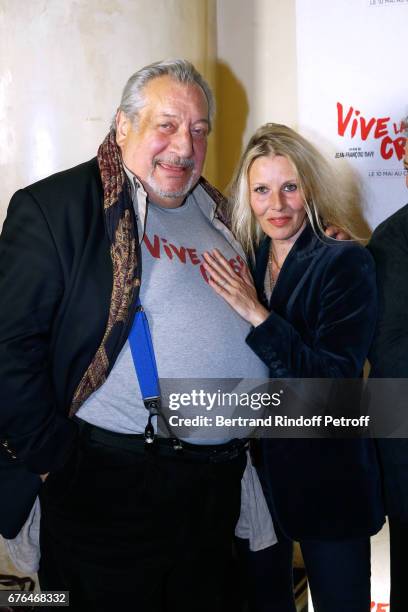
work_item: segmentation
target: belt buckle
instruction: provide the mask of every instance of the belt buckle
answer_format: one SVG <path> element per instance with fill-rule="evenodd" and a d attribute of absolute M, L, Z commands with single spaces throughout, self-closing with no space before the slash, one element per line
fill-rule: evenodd
<path fill-rule="evenodd" d="M 179 453 L 184 450 L 184 448 L 182 442 L 177 438 L 173 438 L 172 441 L 173 450 L 174 450 L 177 452 L 175 453 Z"/>
<path fill-rule="evenodd" d="M 241 445 L 240 441 L 233 444 L 231 448 L 218 452 L 214 449 L 214 455 L 211 457 L 210 455 L 210 461 L 216 463 L 220 462 L 224 460 L 231 460 L 235 459 L 240 455 L 241 451 L 244 451 L 248 446 L 248 441 L 245 440 Z"/>
<path fill-rule="evenodd" d="M 231 450 L 227 450 L 217 451 L 217 449 L 212 450 L 212 455 L 209 456 L 210 463 L 220 463 L 225 461 L 223 460 L 226 460 L 234 458 Z"/>

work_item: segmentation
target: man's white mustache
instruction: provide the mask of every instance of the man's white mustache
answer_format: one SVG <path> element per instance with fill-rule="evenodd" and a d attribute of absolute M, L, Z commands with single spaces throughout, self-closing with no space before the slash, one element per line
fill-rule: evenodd
<path fill-rule="evenodd" d="M 187 168 L 194 168 L 194 161 L 190 158 L 182 158 L 178 157 L 170 158 L 163 158 L 155 157 L 153 160 L 153 167 L 160 163 L 167 165 L 178 167 Z"/>

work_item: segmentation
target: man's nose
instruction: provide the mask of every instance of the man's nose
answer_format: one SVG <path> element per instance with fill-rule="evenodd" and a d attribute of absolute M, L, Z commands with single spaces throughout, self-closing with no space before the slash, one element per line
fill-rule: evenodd
<path fill-rule="evenodd" d="M 192 136 L 189 129 L 179 128 L 172 138 L 171 147 L 174 152 L 180 157 L 187 158 L 191 158 L 193 154 L 193 143 Z"/>

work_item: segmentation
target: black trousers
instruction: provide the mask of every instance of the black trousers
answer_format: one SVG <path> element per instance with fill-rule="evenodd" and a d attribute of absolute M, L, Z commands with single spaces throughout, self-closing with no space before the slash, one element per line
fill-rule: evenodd
<path fill-rule="evenodd" d="M 408 608 L 407 562 L 408 546 L 408 521 L 399 520 L 398 518 L 389 517 L 390 541 L 391 588 L 390 601 L 390 612 L 407 612 Z"/>
<path fill-rule="evenodd" d="M 370 612 L 370 543 L 368 538 L 342 541 L 304 541 L 300 543 L 305 564 L 315 612 Z M 248 586 L 249 612 L 296 612 L 293 591 L 293 542 L 278 532 L 278 544 L 257 552 L 250 552 L 247 540 L 238 540 L 237 544 L 241 559 L 245 565 L 248 578 Z"/>
<path fill-rule="evenodd" d="M 133 610 L 137 612 L 224 612 L 229 609 L 233 587 L 228 579 L 231 565 L 231 542 L 240 507 L 240 482 L 246 462 L 245 453 L 224 463 L 202 463 L 175 455 L 165 456 L 155 452 L 144 452 L 121 449 L 90 439 L 87 426 L 81 433 L 77 447 L 62 470 L 49 476 L 41 492 L 42 515 L 40 533 L 41 557 L 39 579 L 41 590 L 66 590 L 70 592 L 70 610 L 84 611 Z"/>

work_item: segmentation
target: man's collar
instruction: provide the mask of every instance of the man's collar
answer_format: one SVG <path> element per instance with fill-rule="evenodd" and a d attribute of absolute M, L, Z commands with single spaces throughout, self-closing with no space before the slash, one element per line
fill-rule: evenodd
<path fill-rule="evenodd" d="M 199 181 L 192 190 L 188 193 L 187 198 L 192 197 L 195 203 L 201 211 L 214 225 L 224 236 L 226 239 L 241 256 L 246 259 L 241 246 L 235 239 L 229 229 L 229 224 L 225 214 L 227 202 L 226 198 L 204 178 L 200 177 Z M 141 242 L 145 231 L 146 207 L 148 200 L 147 195 L 139 178 L 129 169 L 123 164 L 124 170 L 130 182 L 132 193 L 132 197 L 137 217 L 139 236 Z"/>
<path fill-rule="evenodd" d="M 143 196 L 147 197 L 147 195 L 141 182 L 137 176 L 123 163 L 123 167 L 126 174 L 130 182 L 131 186 L 132 194 L 132 199 L 134 196 L 135 192 L 141 190 Z"/>
<path fill-rule="evenodd" d="M 139 242 L 141 242 L 143 238 L 145 230 L 147 201 L 147 195 L 141 182 L 135 174 L 123 164 L 123 167 L 126 175 L 129 180 L 131 188 L 131 196 L 136 218 L 138 229 Z"/>

